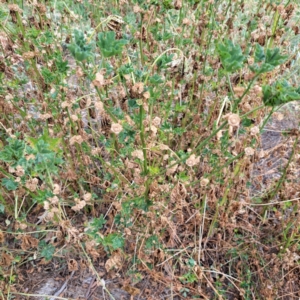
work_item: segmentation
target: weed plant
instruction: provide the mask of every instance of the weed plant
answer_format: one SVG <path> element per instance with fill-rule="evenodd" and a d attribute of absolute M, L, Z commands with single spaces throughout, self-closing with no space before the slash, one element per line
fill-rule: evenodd
<path fill-rule="evenodd" d="M 22 299 L 35 295 L 35 288 L 24 289 L 25 271 L 45 268 L 50 264 L 63 265 L 70 271 L 80 272 L 83 260 L 93 273 L 107 298 L 116 298 L 105 281 L 117 278 L 128 294 L 141 299 L 300 299 L 299 267 L 300 252 L 299 243 L 299 128 L 284 131 L 285 141 L 276 145 L 277 157 L 285 157 L 282 165 L 262 171 L 257 165 L 272 155 L 263 148 L 263 130 L 274 118 L 299 122 L 295 111 L 286 115 L 281 111 L 293 101 L 300 100 L 299 75 L 299 6 L 296 1 L 183 0 L 73 1 L 2 1 L 0 8 L 0 190 L 0 294 L 3 299 Z"/>

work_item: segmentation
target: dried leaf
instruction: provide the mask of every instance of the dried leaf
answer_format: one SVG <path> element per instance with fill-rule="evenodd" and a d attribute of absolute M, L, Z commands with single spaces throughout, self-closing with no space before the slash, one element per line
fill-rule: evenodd
<path fill-rule="evenodd" d="M 28 235 L 23 235 L 22 238 L 22 242 L 21 247 L 23 250 L 27 250 L 33 248 L 37 248 L 39 241 L 39 240 Z"/>
<path fill-rule="evenodd" d="M 122 264 L 122 257 L 120 252 L 119 251 L 115 251 L 112 256 L 107 260 L 105 264 L 105 268 L 107 271 L 108 272 L 112 269 L 114 268 L 117 269 L 121 268 Z"/>

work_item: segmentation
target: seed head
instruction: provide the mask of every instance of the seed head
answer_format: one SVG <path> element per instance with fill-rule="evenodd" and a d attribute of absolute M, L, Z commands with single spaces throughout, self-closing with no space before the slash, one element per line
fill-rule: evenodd
<path fill-rule="evenodd" d="M 28 52 L 23 53 L 22 57 L 26 60 L 33 59 L 35 56 L 35 52 L 30 51 Z"/>
<path fill-rule="evenodd" d="M 143 161 L 144 159 L 143 151 L 141 150 L 136 150 L 132 152 L 132 156 L 137 158 Z"/>
<path fill-rule="evenodd" d="M 207 186 L 209 183 L 209 179 L 205 178 L 201 178 L 200 182 L 200 186 L 203 187 Z"/>
<path fill-rule="evenodd" d="M 195 154 L 193 154 L 187 159 L 186 164 L 190 167 L 192 167 L 198 164 L 199 164 L 200 160 L 200 157 L 196 157 Z"/>
<path fill-rule="evenodd" d="M 83 136 L 77 135 L 76 136 L 72 136 L 69 141 L 70 143 L 70 145 L 74 145 L 76 143 L 80 144 L 84 141 L 82 137 Z"/>
<path fill-rule="evenodd" d="M 228 124 L 233 127 L 238 127 L 240 124 L 241 119 L 240 119 L 239 115 L 231 113 L 232 114 L 227 115 L 228 120 Z"/>
<path fill-rule="evenodd" d="M 116 133 L 114 134 L 119 135 L 123 129 L 122 125 L 121 125 L 118 123 L 113 123 L 111 126 L 111 132 Z"/>
<path fill-rule="evenodd" d="M 8 8 L 11 12 L 17 12 L 21 13 L 22 12 L 22 8 L 21 10 L 20 7 L 16 4 L 10 4 L 9 3 Z"/>
<path fill-rule="evenodd" d="M 246 156 L 250 156 L 254 155 L 255 152 L 253 148 L 249 147 L 246 147 L 245 150 L 245 154 Z"/>

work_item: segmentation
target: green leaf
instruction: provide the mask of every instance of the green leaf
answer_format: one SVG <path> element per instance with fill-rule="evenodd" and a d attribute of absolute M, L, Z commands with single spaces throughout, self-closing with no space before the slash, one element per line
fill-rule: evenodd
<path fill-rule="evenodd" d="M 174 38 L 174 34 L 170 32 L 164 32 L 164 34 L 162 36 L 162 40 L 165 41 L 172 38 L 173 36 Z"/>
<path fill-rule="evenodd" d="M 145 243 L 145 248 L 148 249 L 159 248 L 160 246 L 159 240 L 157 236 L 155 235 L 153 235 L 148 238 L 147 239 Z"/>
<path fill-rule="evenodd" d="M 124 45 L 127 44 L 127 40 L 122 39 L 118 40 L 115 39 L 116 33 L 113 31 L 109 31 L 107 32 L 103 32 L 98 34 L 98 40 L 97 45 L 100 49 L 101 54 L 105 57 L 110 57 L 121 54 Z"/>
<path fill-rule="evenodd" d="M 8 163 L 14 163 L 18 161 L 19 159 L 23 157 L 25 149 L 25 145 L 24 141 L 22 141 L 15 139 L 9 138 L 8 140 L 7 138 L 8 143 L 5 147 L 0 153 L 0 160 L 1 160 Z"/>
<path fill-rule="evenodd" d="M 58 54 L 56 54 L 55 60 L 55 64 L 58 72 L 61 73 L 66 74 L 66 73 L 68 70 L 69 69 L 68 62 L 67 60 L 63 60 L 63 59 L 59 52 Z"/>
<path fill-rule="evenodd" d="M 160 57 L 157 61 L 156 64 L 159 70 L 160 69 L 167 68 L 172 61 L 174 56 L 174 54 L 170 54 L 170 55 L 165 53 L 165 54 Z"/>
<path fill-rule="evenodd" d="M 248 127 L 252 125 L 253 123 L 253 121 L 252 120 L 248 118 L 243 118 L 241 123 L 244 127 Z"/>
<path fill-rule="evenodd" d="M 120 235 L 116 233 L 112 233 L 108 235 L 104 238 L 104 245 L 107 246 L 113 250 L 115 250 L 120 249 L 124 247 L 124 238 Z"/>
<path fill-rule="evenodd" d="M 14 154 L 9 147 L 6 146 L 0 153 L 0 160 L 5 161 L 3 162 L 11 163 L 15 161 Z"/>
<path fill-rule="evenodd" d="M 4 205 L 0 203 L 0 213 L 3 214 L 4 214 L 5 210 L 5 206 Z"/>
<path fill-rule="evenodd" d="M 128 64 L 123 65 L 118 69 L 118 73 L 122 76 L 128 74 L 129 74 L 134 71 L 134 69 L 132 65 L 133 64 L 128 63 Z"/>
<path fill-rule="evenodd" d="M 185 171 L 181 171 L 183 172 L 179 172 L 178 177 L 180 181 L 185 182 L 189 180 L 190 178 Z"/>
<path fill-rule="evenodd" d="M 60 142 L 60 138 L 53 138 L 49 137 L 48 133 L 45 131 L 43 135 L 38 138 L 27 137 L 27 141 L 32 147 L 30 154 L 34 154 L 35 158 L 34 157 L 34 162 L 31 171 L 31 176 L 39 176 L 42 180 L 43 174 L 50 173 L 56 174 L 58 170 L 58 166 L 63 164 L 64 162 L 61 156 L 62 150 L 59 146 Z"/>
<path fill-rule="evenodd" d="M 74 38 L 73 42 L 69 45 L 68 44 L 68 48 L 75 59 L 79 61 L 83 61 L 88 59 L 89 58 L 93 55 L 92 50 L 94 46 L 93 43 L 91 43 L 87 44 L 87 42 L 83 32 L 75 29 L 74 34 Z"/>
<path fill-rule="evenodd" d="M 90 225 L 93 229 L 93 231 L 99 231 L 103 226 L 106 222 L 106 221 L 103 215 L 101 214 L 102 215 L 98 218 L 93 218 L 90 224 Z"/>
<path fill-rule="evenodd" d="M 8 11 L 6 7 L 5 6 L 5 5 L 2 6 L 1 4 L 0 9 L 0 20 L 3 25 L 5 21 L 8 17 Z"/>
<path fill-rule="evenodd" d="M 50 261 L 51 260 L 53 256 L 55 251 L 55 247 L 51 244 L 47 244 L 43 239 L 39 244 L 40 252 L 41 256 L 44 257 L 46 261 Z"/>
<path fill-rule="evenodd" d="M 154 75 L 149 78 L 149 82 L 154 85 L 156 85 L 164 82 L 161 76 L 159 76 L 156 72 Z"/>
<path fill-rule="evenodd" d="M 33 200 L 38 203 L 41 204 L 43 204 L 48 198 L 53 197 L 53 193 L 50 191 L 46 189 L 47 190 L 38 190 L 37 189 L 36 194 L 33 195 Z"/>
<path fill-rule="evenodd" d="M 7 190 L 12 191 L 17 189 L 18 187 L 18 183 L 11 179 L 7 178 L 3 178 L 2 181 L 2 186 L 4 186 Z"/>
<path fill-rule="evenodd" d="M 149 166 L 149 169 L 150 175 L 156 175 L 160 173 L 160 171 L 159 167 L 155 166 Z"/>
<path fill-rule="evenodd" d="M 271 85 L 267 85 L 262 87 L 263 91 L 263 101 L 266 106 L 270 106 L 272 107 L 287 103 L 292 101 L 299 100 L 300 100 L 300 96 L 299 89 L 292 86 L 285 80 L 281 80 L 283 81 L 278 81 Z"/>
<path fill-rule="evenodd" d="M 195 266 L 196 266 L 197 263 L 196 262 L 194 259 L 190 258 L 187 262 L 187 265 L 192 268 Z"/>
<path fill-rule="evenodd" d="M 182 136 L 183 133 L 186 132 L 186 128 L 176 127 L 178 128 L 174 128 L 173 133 L 174 131 L 174 134 L 181 136 Z"/>
<path fill-rule="evenodd" d="M 38 37 L 41 31 L 34 27 L 30 28 L 27 28 L 26 33 L 26 37 L 28 40 L 32 40 L 30 39 L 34 40 Z"/>
<path fill-rule="evenodd" d="M 256 64 L 258 62 L 262 62 L 265 58 L 264 48 L 259 44 L 256 44 L 255 55 L 255 60 Z"/>
<path fill-rule="evenodd" d="M 250 70 L 255 73 L 260 74 L 269 72 L 273 70 L 274 68 L 274 67 L 268 64 L 263 63 L 262 65 L 254 64 L 251 66 L 249 66 Z"/>
<path fill-rule="evenodd" d="M 163 8 L 166 10 L 174 8 L 173 7 L 173 5 L 172 0 L 163 0 L 162 2 Z"/>
<path fill-rule="evenodd" d="M 47 31 L 44 31 L 42 35 L 41 35 L 39 39 L 42 44 L 49 45 L 54 43 L 54 34 L 49 30 L 45 30 Z"/>
<path fill-rule="evenodd" d="M 63 139 L 59 138 L 54 138 L 50 137 L 48 132 L 45 130 L 42 136 L 38 137 L 39 138 L 27 137 L 26 139 L 33 149 L 38 150 L 37 146 L 40 141 L 42 141 L 46 144 L 47 144 L 49 149 L 54 152 L 60 154 L 62 151 L 60 147 L 61 141 Z"/>
<path fill-rule="evenodd" d="M 196 275 L 192 272 L 189 272 L 183 275 L 184 276 L 179 277 L 180 281 L 184 283 L 193 283 L 198 281 L 198 279 Z"/>
<path fill-rule="evenodd" d="M 243 66 L 243 62 L 245 58 L 239 45 L 234 45 L 232 41 L 227 39 L 225 39 L 224 43 L 218 43 L 216 47 L 218 53 L 224 69 L 228 72 L 234 72 L 242 68 Z"/>
<path fill-rule="evenodd" d="M 276 49 L 268 49 L 266 55 L 265 63 L 273 66 L 274 67 L 278 66 L 285 62 L 288 57 L 288 55 L 281 55 L 280 52 L 279 48 L 274 48 Z"/>
<path fill-rule="evenodd" d="M 46 84 L 48 84 L 52 83 L 55 79 L 55 77 L 53 73 L 48 68 L 42 67 L 42 68 L 41 72 Z"/>
<path fill-rule="evenodd" d="M 136 99 L 128 99 L 128 106 L 130 109 L 134 109 L 139 108 L 139 106 L 136 101 Z"/>
<path fill-rule="evenodd" d="M 188 105 L 186 104 L 184 104 L 176 103 L 175 107 L 175 111 L 178 112 L 183 112 L 187 110 Z"/>
<path fill-rule="evenodd" d="M 271 49 L 267 49 L 267 53 L 265 55 L 263 47 L 257 44 L 256 46 L 255 57 L 255 62 L 256 63 L 251 66 L 249 66 L 250 70 L 258 74 L 260 74 L 272 71 L 275 67 L 280 65 L 285 62 L 288 56 L 286 55 L 281 55 L 280 52 L 279 48 Z"/>

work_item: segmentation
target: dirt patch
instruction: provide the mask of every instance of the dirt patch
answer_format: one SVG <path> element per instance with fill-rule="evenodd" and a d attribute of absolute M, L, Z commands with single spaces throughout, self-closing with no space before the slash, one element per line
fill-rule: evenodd
<path fill-rule="evenodd" d="M 285 106 L 279 111 L 274 113 L 265 127 L 261 135 L 261 139 L 260 146 L 257 150 L 259 158 L 254 167 L 252 181 L 253 186 L 252 195 L 257 195 L 270 188 L 270 187 L 276 180 L 280 179 L 289 160 L 296 137 L 296 133 L 300 128 L 300 119 L 299 114 L 300 110 L 300 106 L 296 101 Z M 294 165 L 293 169 L 294 171 L 294 180 L 299 182 L 300 169 L 300 165 Z"/>

